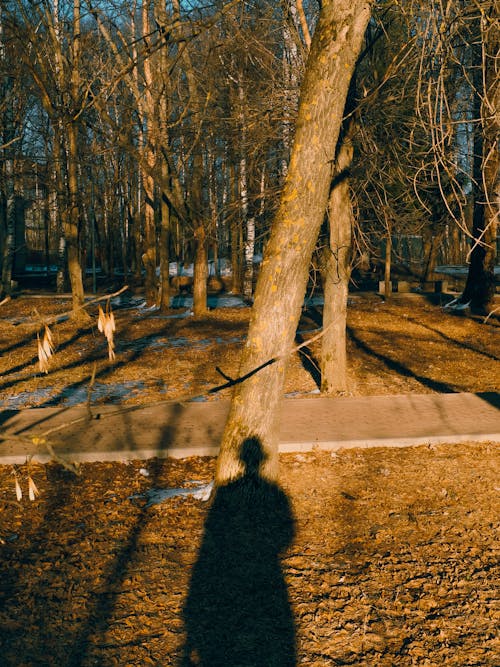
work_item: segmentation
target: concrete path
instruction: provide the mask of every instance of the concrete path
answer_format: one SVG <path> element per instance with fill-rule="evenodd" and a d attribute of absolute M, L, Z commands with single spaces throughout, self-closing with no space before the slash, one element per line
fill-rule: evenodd
<path fill-rule="evenodd" d="M 167 457 L 182 458 L 190 456 L 216 454 L 229 407 L 227 400 L 203 403 L 165 404 L 150 406 L 94 406 L 91 418 L 84 407 L 11 410 L 0 411 L 0 464 L 24 463 L 28 455 L 41 462 L 51 459 L 46 445 L 38 440 L 44 434 L 57 455 L 71 461 L 103 461 Z M 282 400 L 280 418 L 280 452 L 301 452 L 315 448 L 333 450 L 341 448 L 449 443 L 472 441 L 490 441 L 500 443 L 500 393 L 463 394 L 432 394 L 345 398 L 291 398 Z"/>

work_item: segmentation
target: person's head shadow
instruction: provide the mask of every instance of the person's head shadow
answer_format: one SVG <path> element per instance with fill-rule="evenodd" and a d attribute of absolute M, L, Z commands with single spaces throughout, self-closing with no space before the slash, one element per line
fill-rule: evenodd
<path fill-rule="evenodd" d="M 184 612 L 186 636 L 182 662 L 183 667 L 198 665 L 207 667 L 296 667 L 295 628 L 279 556 L 291 544 L 294 534 L 294 520 L 287 496 L 279 486 L 263 478 L 260 472 L 265 455 L 259 438 L 251 437 L 242 442 L 239 455 L 245 469 L 243 476 L 217 489 L 205 524 L 205 530 L 197 561 L 194 566 Z"/>

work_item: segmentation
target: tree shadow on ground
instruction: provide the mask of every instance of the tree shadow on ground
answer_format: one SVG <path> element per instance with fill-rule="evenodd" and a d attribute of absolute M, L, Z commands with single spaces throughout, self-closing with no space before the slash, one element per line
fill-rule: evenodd
<path fill-rule="evenodd" d="M 414 379 L 424 386 L 434 391 L 441 393 L 456 393 L 457 389 L 443 382 L 437 381 L 427 377 L 417 374 L 399 362 L 383 354 L 377 352 L 369 345 L 360 339 L 354 332 L 353 328 L 347 327 L 347 332 L 350 339 L 357 348 L 372 357 L 383 363 L 388 368 L 402 376 Z"/>
<path fill-rule="evenodd" d="M 28 588 L 32 602 L 29 618 L 38 631 L 32 634 L 19 656 L 19 662 L 14 663 L 3 655 L 3 664 L 64 665 L 68 667 L 79 667 L 90 664 L 98 664 L 95 652 L 103 642 L 120 595 L 120 588 L 137 553 L 141 536 L 147 528 L 150 515 L 146 505 L 141 508 L 123 539 L 118 543 L 112 557 L 102 571 L 96 571 L 96 578 L 88 581 L 79 578 L 78 563 L 81 558 L 80 545 L 99 539 L 90 522 L 78 515 L 73 506 L 79 502 L 77 496 L 86 480 L 56 464 L 46 466 L 47 483 L 45 491 L 48 500 L 43 519 L 30 536 L 29 546 L 22 554 L 23 567 L 10 570 L 7 557 L 0 562 L 0 570 L 4 583 L 0 591 L 0 611 L 7 614 L 11 604 L 15 607 L 16 596 Z M 155 488 L 164 468 L 168 470 L 169 462 L 164 460 L 176 431 L 183 409 L 180 404 L 176 404 L 170 423 L 165 426 L 157 445 L 157 458 L 148 461 L 148 488 Z M 0 630 L 0 646 L 19 645 L 19 629 L 14 622 L 11 626 Z M 34 576 L 32 563 L 37 561 L 41 550 L 47 550 L 46 561 L 51 565 L 42 576 Z M 84 612 L 76 621 L 72 605 L 74 597 L 89 597 Z M 127 425 L 128 447 L 134 449 L 133 430 L 125 412 L 123 418 Z M 70 618 L 68 623 L 55 641 L 52 625 L 60 627 L 60 618 Z M 57 582 L 66 577 L 67 593 L 59 591 Z M 51 545 L 51 535 L 57 535 L 56 545 Z M 102 582 L 95 591 L 97 577 Z M 88 551 L 84 547 L 83 552 L 90 558 Z M 44 603 L 50 597 L 50 606 Z M 31 661 L 32 656 L 37 656 L 35 662 Z M 46 655 L 46 661 L 38 657 Z M 48 606 L 51 616 L 47 616 Z"/>
<path fill-rule="evenodd" d="M 288 498 L 281 488 L 261 477 L 260 470 L 264 455 L 260 441 L 256 438 L 248 438 L 241 444 L 240 457 L 245 467 L 245 473 L 241 478 L 217 489 L 205 525 L 205 531 L 198 557 L 193 569 L 189 592 L 184 609 L 184 620 L 187 636 L 181 663 L 182 667 L 198 665 L 209 667 L 295 667 L 296 663 L 295 627 L 280 561 L 280 554 L 291 544 L 294 534 L 294 521 Z"/>
<path fill-rule="evenodd" d="M 303 368 L 310 375 L 319 390 L 321 387 L 321 375 L 320 364 L 310 348 L 311 347 L 305 346 L 298 350 L 298 355 Z M 303 335 L 297 332 L 295 338 L 295 342 L 299 345 L 304 343 L 305 339 Z"/>
<path fill-rule="evenodd" d="M 482 355 L 489 359 L 496 361 L 500 361 L 499 357 L 485 350 L 480 349 L 477 345 L 472 345 L 468 343 L 449 336 L 437 328 L 422 322 L 415 318 L 406 316 L 405 320 L 420 326 L 434 333 L 447 342 L 449 342 L 457 347 Z"/>

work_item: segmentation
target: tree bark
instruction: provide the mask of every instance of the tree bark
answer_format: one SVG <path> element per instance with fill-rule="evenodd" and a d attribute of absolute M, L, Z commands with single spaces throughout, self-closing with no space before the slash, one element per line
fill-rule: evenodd
<path fill-rule="evenodd" d="M 385 249 L 384 272 L 384 295 L 385 299 L 390 299 L 392 295 L 391 267 L 392 263 L 392 226 L 388 225 L 386 230 L 387 234 L 385 241 Z"/>
<path fill-rule="evenodd" d="M 84 291 L 82 269 L 79 253 L 79 201 L 78 174 L 77 170 L 78 162 L 78 152 L 77 135 L 78 131 L 76 123 L 70 123 L 67 129 L 68 151 L 67 150 L 68 165 L 67 173 L 68 183 L 69 212 L 65 215 L 64 230 L 66 242 L 68 269 L 72 295 L 73 316 L 79 319 L 85 316 L 85 312 L 81 310 L 84 300 Z"/>
<path fill-rule="evenodd" d="M 159 306 L 162 313 L 170 308 L 170 272 L 169 268 L 170 260 L 169 248 L 170 242 L 170 209 L 167 201 L 163 197 L 161 205 L 160 249 L 159 247 L 160 269 L 160 291 Z"/>
<path fill-rule="evenodd" d="M 168 115 L 169 109 L 169 98 L 167 84 L 169 73 L 169 59 L 166 42 L 159 51 L 158 56 L 160 77 L 162 84 L 158 93 L 160 116 L 158 123 L 159 140 L 160 148 L 159 153 L 162 187 L 170 181 L 169 167 L 165 155 L 169 147 Z M 159 254 L 160 264 L 160 289 L 159 306 L 161 311 L 167 310 L 170 306 L 170 273 L 169 269 L 170 259 L 170 242 L 171 230 L 170 207 L 166 194 L 162 192 L 160 207 L 161 218 Z M 168 18 L 165 3 L 160 0 L 155 0 L 154 6 L 155 20 L 163 37 L 167 39 Z"/>
<path fill-rule="evenodd" d="M 202 223 L 194 230 L 195 244 L 194 275 L 193 278 L 193 312 L 195 317 L 204 317 L 207 312 L 207 295 L 208 263 L 206 233 L 204 224 Z"/>
<path fill-rule="evenodd" d="M 156 305 L 158 294 L 158 284 L 156 272 L 157 258 L 156 227 L 154 201 L 155 196 L 154 179 L 148 174 L 143 171 L 144 207 L 144 251 L 142 259 L 145 269 L 145 292 L 146 300 L 149 305 Z M 151 161 L 155 158 L 151 156 Z"/>
<path fill-rule="evenodd" d="M 248 336 L 242 356 L 240 377 L 262 365 L 266 366 L 236 387 L 222 440 L 216 475 L 216 484 L 224 484 L 242 475 L 245 470 L 239 455 L 241 445 L 246 438 L 258 437 L 262 444 L 265 458 L 260 471 L 263 476 L 271 479 L 276 478 L 278 469 L 277 430 L 278 405 L 281 399 L 288 356 L 291 352 L 307 284 L 309 263 L 326 210 L 329 194 L 336 148 L 349 86 L 370 14 L 370 4 L 365 0 L 326 0 L 323 4 L 313 39 L 302 86 L 294 145 L 287 176 L 259 275 Z"/>
<path fill-rule="evenodd" d="M 328 395 L 347 392 L 347 374 L 346 325 L 348 292 L 351 269 L 353 215 L 348 170 L 352 161 L 353 151 L 351 142 L 346 140 L 342 144 L 337 158 L 338 174 L 333 183 L 328 206 L 329 238 L 324 273 L 324 283 L 323 334 L 321 357 L 321 393 Z"/>

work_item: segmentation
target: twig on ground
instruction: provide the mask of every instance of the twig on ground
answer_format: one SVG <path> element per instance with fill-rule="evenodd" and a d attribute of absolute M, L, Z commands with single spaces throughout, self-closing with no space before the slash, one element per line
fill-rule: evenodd
<path fill-rule="evenodd" d="M 500 306 L 499 306 L 490 311 L 490 312 L 485 318 L 483 321 L 483 323 L 486 323 L 491 316 L 496 312 L 500 310 Z"/>

